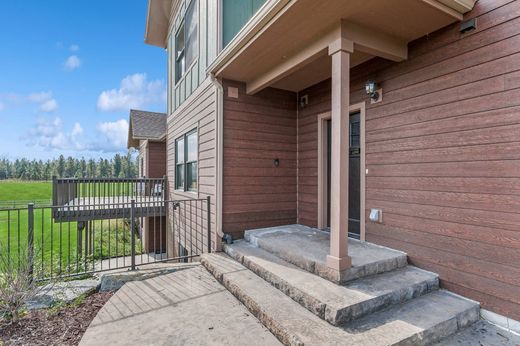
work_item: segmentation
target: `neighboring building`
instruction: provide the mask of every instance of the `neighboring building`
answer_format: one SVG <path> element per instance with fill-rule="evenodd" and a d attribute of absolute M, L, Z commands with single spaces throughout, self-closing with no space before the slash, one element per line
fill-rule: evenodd
<path fill-rule="evenodd" d="M 138 173 L 139 177 L 152 179 L 150 184 L 143 183 L 141 188 L 157 189 L 160 184 L 153 184 L 153 178 L 164 178 L 166 175 L 166 114 L 136 110 L 130 110 L 128 140 L 127 147 L 138 149 Z M 143 245 L 147 253 L 153 252 L 162 253 L 166 248 L 166 220 L 164 216 L 159 217 L 146 217 L 141 231 L 143 232 Z M 160 195 L 163 191 L 148 191 L 148 195 Z"/>
<path fill-rule="evenodd" d="M 439 273 L 443 287 L 481 302 L 484 308 L 520 321 L 520 1 L 503 0 L 409 0 L 326 0 L 243 0 L 149 0 L 145 42 L 168 50 L 168 116 L 166 136 L 166 159 L 150 158 L 148 162 L 167 164 L 169 199 L 211 197 L 212 248 L 218 250 L 224 233 L 239 239 L 247 229 L 297 223 L 331 230 L 331 250 L 327 260 L 330 268 L 339 271 L 350 266 L 348 250 L 340 240 L 349 235 L 407 252 L 412 264 Z M 174 244 L 168 251 L 186 251 L 188 244 Z M 141 144 L 153 142 L 135 135 Z"/>

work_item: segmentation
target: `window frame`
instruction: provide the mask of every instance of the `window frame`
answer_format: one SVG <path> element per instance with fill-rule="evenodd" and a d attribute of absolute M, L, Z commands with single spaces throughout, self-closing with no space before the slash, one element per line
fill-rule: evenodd
<path fill-rule="evenodd" d="M 173 84 L 176 86 L 181 82 L 194 63 L 198 60 L 200 52 L 200 17 L 199 0 L 191 0 L 184 13 L 184 17 L 181 23 L 178 27 L 175 32 L 174 43 L 175 47 L 174 52 L 175 56 L 174 61 L 175 61 L 174 72 L 175 70 L 174 79 L 175 83 Z M 194 6 L 197 6 L 197 11 L 195 12 L 193 17 L 196 18 L 196 46 L 194 50 L 195 54 L 194 53 L 193 60 L 188 64 L 186 58 L 186 54 L 188 42 L 189 34 L 187 25 L 188 21 L 187 15 Z M 178 50 L 177 47 L 177 39 L 178 35 L 181 30 L 183 30 L 183 39 L 184 45 L 181 54 L 177 55 Z M 178 72 L 178 65 L 183 58 L 184 62 L 182 67 L 182 71 Z"/>
<path fill-rule="evenodd" d="M 175 190 L 181 192 L 188 192 L 197 193 L 199 185 L 198 163 L 199 145 L 199 138 L 198 129 L 196 128 L 190 131 L 189 131 L 175 139 Z M 189 151 L 188 140 L 188 136 L 195 135 L 197 140 L 196 147 L 196 156 L 194 160 L 189 160 L 188 151 Z M 196 188 L 192 188 L 188 186 L 188 165 L 196 166 L 196 179 L 197 183 Z M 183 140 L 183 161 L 178 163 L 179 142 Z M 178 169 L 182 166 L 183 178 L 182 184 L 179 184 L 177 177 L 178 173 Z"/>

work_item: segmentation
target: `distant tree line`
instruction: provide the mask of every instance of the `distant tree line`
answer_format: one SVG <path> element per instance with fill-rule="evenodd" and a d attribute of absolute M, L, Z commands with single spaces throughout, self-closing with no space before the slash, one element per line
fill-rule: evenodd
<path fill-rule="evenodd" d="M 95 177 L 108 177 L 131 178 L 137 177 L 138 171 L 137 162 L 130 153 L 124 155 L 116 154 L 112 159 L 105 159 L 101 158 L 97 160 L 89 159 L 68 157 L 66 158 L 62 155 L 55 159 L 46 161 L 40 160 L 17 159 L 13 161 L 6 159 L 0 159 L 0 180 L 10 179 L 31 180 L 51 180 L 53 176 L 64 178 Z"/>

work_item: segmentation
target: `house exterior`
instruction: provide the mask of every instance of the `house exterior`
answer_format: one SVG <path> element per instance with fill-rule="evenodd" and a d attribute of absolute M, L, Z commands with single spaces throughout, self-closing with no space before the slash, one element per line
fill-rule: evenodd
<path fill-rule="evenodd" d="M 481 302 L 483 308 L 520 321 L 520 36 L 520 2 L 508 0 L 431 0 L 368 1 L 252 0 L 149 0 L 145 42 L 168 50 L 168 106 L 165 159 L 170 199 L 211 198 L 212 249 L 219 251 L 224 234 L 241 239 L 245 230 L 279 225 L 298 224 L 330 230 L 329 269 L 339 272 L 351 266 L 346 236 L 405 251 L 413 265 L 439 273 L 442 287 Z M 169 244 L 169 252 L 186 251 L 190 244 Z"/>
<path fill-rule="evenodd" d="M 166 114 L 139 110 L 130 110 L 129 118 L 128 149 L 133 148 L 138 149 L 138 173 L 140 177 L 153 178 L 162 178 L 166 176 Z M 141 230 L 144 250 L 148 253 L 156 252 L 161 254 L 166 248 L 166 221 L 164 216 L 145 217 Z M 153 195 L 159 195 L 162 191 L 147 191 Z M 146 184 L 142 184 L 143 188 L 146 188 Z M 147 187 L 153 189 L 155 187 Z"/>

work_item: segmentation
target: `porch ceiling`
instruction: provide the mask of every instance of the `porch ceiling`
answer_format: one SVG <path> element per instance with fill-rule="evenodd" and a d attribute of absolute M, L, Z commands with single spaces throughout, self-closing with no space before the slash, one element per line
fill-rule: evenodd
<path fill-rule="evenodd" d="M 452 2 L 460 5 L 459 9 L 448 0 L 439 1 L 433 0 L 329 0 L 325 1 L 305 0 L 270 1 L 264 9 L 272 6 L 271 20 L 265 21 L 265 17 L 257 18 L 258 27 L 246 26 L 208 69 L 218 77 L 246 82 L 250 93 L 254 93 L 268 86 L 294 91 L 300 90 L 330 76 L 330 62 L 327 63 L 327 48 L 341 22 L 348 24 L 347 32 L 357 31 L 358 37 L 377 37 L 378 44 L 385 46 L 381 52 L 366 45 L 358 44 L 354 38 L 355 52 L 352 57 L 352 67 L 378 55 L 396 61 L 406 59 L 407 43 L 463 18 L 461 12 L 471 9 L 474 0 L 463 1 L 470 3 L 469 8 L 461 6 L 461 0 Z M 286 2 L 283 7 L 279 2 Z"/>

